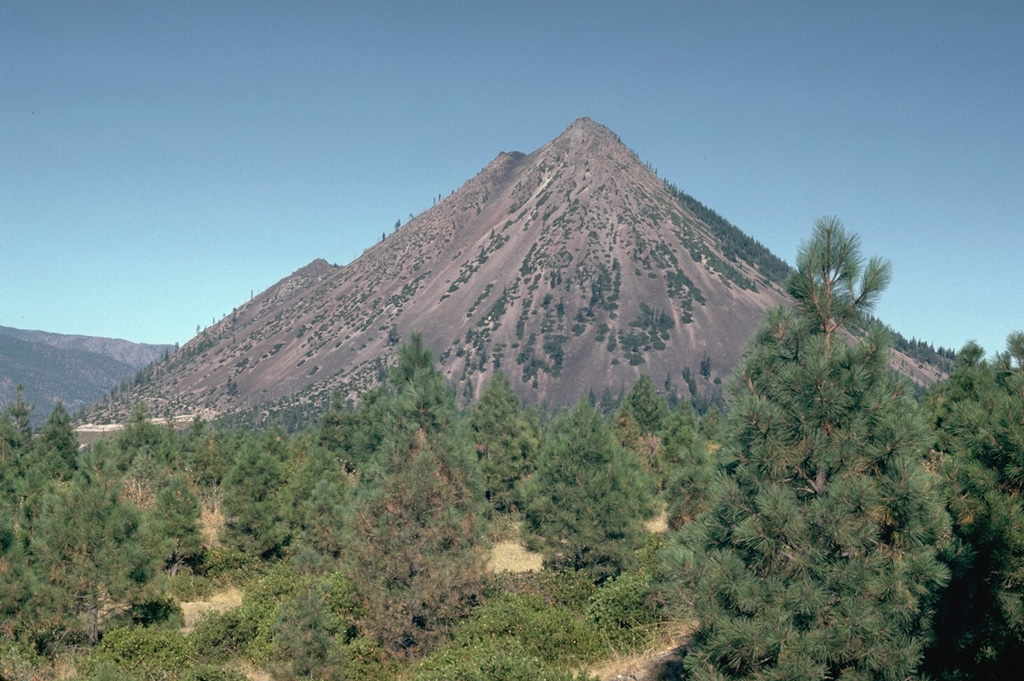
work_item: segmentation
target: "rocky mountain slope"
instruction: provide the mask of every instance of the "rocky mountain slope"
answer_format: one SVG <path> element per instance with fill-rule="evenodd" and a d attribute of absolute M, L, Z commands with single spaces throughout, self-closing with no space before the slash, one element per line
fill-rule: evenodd
<path fill-rule="evenodd" d="M 24 385 L 26 400 L 35 405 L 33 420 L 37 425 L 43 421 L 58 400 L 73 412 L 93 404 L 121 382 L 131 378 L 142 368 L 157 361 L 173 350 L 173 346 L 138 344 L 124 340 L 23 330 L 0 326 L 0 406 L 16 399 L 17 385 Z"/>
<path fill-rule="evenodd" d="M 391 234 L 344 268 L 317 259 L 242 305 L 157 366 L 140 386 L 93 411 L 94 420 L 121 418 L 135 400 L 145 400 L 156 415 L 188 413 L 224 414 L 297 402 L 323 403 L 335 389 L 351 399 L 383 378 L 397 343 L 420 331 L 463 400 L 474 398 L 497 368 L 509 374 L 521 395 L 533 404 L 563 405 L 589 393 L 618 395 L 645 372 L 662 388 L 683 397 L 712 394 L 739 359 L 745 343 L 767 308 L 787 300 L 780 287 L 788 266 L 706 207 L 663 181 L 608 129 L 584 117 L 534 153 L 503 152 L 460 189 Z M 928 367 L 904 361 L 922 383 L 931 380 Z"/>

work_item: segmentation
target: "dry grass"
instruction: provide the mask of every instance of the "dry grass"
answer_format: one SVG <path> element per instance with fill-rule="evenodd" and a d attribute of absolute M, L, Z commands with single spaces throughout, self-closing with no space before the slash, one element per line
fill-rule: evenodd
<path fill-rule="evenodd" d="M 587 671 L 605 681 L 629 680 L 642 681 L 657 681 L 663 678 L 679 678 L 678 673 L 681 668 L 681 658 L 680 649 L 689 639 L 695 628 L 695 623 L 676 621 L 659 626 L 659 630 L 654 642 L 645 650 L 631 655 L 618 655 L 589 667 Z"/>
<path fill-rule="evenodd" d="M 515 573 L 530 572 L 536 572 L 542 569 L 542 558 L 541 554 L 529 551 L 519 541 L 502 541 L 494 544 L 488 566 L 490 571 L 496 573 L 504 571 Z"/>
<path fill-rule="evenodd" d="M 218 541 L 219 534 L 225 523 L 225 518 L 220 509 L 219 503 L 208 504 L 203 503 L 200 518 L 201 530 L 205 546 L 215 546 Z"/>
<path fill-rule="evenodd" d="M 273 677 L 267 672 L 257 668 L 247 661 L 241 659 L 234 662 L 233 665 L 237 671 L 241 673 L 252 681 L 272 681 Z"/>
<path fill-rule="evenodd" d="M 668 530 L 668 516 L 667 512 L 664 508 L 660 514 L 645 523 L 645 527 L 649 533 L 666 533 Z"/>
<path fill-rule="evenodd" d="M 203 615 L 210 612 L 224 612 L 239 606 L 242 601 L 243 592 L 234 586 L 225 590 L 213 594 L 209 599 L 202 601 L 184 602 L 180 603 L 184 618 L 184 625 L 181 632 L 188 634 Z"/>

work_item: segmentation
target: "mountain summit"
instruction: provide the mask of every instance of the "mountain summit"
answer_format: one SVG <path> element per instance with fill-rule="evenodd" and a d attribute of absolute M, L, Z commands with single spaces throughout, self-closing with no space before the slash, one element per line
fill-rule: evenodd
<path fill-rule="evenodd" d="M 534 404 L 563 405 L 589 393 L 619 395 L 642 373 L 682 397 L 718 391 L 717 381 L 731 370 L 766 309 L 787 300 L 780 288 L 789 266 L 706 207 L 662 180 L 608 129 L 587 118 L 580 118 L 555 139 L 532 153 L 502 152 L 475 177 L 342 268 L 318 259 L 261 293 L 187 343 L 130 392 L 108 402 L 94 417 L 118 418 L 136 400 L 145 400 L 156 414 L 230 413 L 284 401 L 324 402 L 335 389 L 352 399 L 384 378 L 397 343 L 420 331 L 462 400 L 474 398 L 498 368 L 507 373 L 521 395 Z"/>

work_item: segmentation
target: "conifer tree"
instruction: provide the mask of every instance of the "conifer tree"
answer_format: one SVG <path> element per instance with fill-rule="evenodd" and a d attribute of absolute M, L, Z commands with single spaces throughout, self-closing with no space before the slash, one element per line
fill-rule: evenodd
<path fill-rule="evenodd" d="M 25 630 L 25 624 L 22 620 L 26 615 L 27 604 L 34 589 L 33 576 L 28 568 L 25 549 L 25 537 L 16 531 L 10 519 L 11 512 L 0 498 L 0 641 L 4 638 L 13 639 L 15 635 Z"/>
<path fill-rule="evenodd" d="M 202 552 L 203 543 L 199 522 L 201 511 L 200 502 L 182 476 L 173 476 L 165 486 L 157 493 L 153 512 L 150 517 L 150 524 L 154 537 L 161 545 L 160 554 L 170 575 L 176 574 L 183 564 L 195 558 Z"/>
<path fill-rule="evenodd" d="M 365 610 L 360 629 L 395 654 L 414 658 L 433 647 L 479 598 L 483 583 L 485 560 L 483 537 L 486 506 L 476 457 L 464 433 L 455 428 L 455 398 L 440 373 L 433 368 L 430 353 L 415 333 L 408 344 L 399 347 L 399 363 L 392 376 L 393 394 L 384 399 L 385 415 L 382 441 L 362 471 L 355 492 L 345 511 L 345 549 L 342 554 L 346 575 L 352 581 Z"/>
<path fill-rule="evenodd" d="M 804 241 L 798 254 L 796 270 L 786 281 L 787 289 L 796 301 L 804 320 L 811 325 L 816 333 L 821 333 L 824 339 L 825 356 L 828 355 L 835 332 L 842 328 L 858 328 L 873 309 L 878 297 L 891 280 L 891 264 L 880 258 L 872 257 L 865 266 L 859 251 L 859 238 L 845 230 L 838 217 L 818 217 L 812 237 Z"/>
<path fill-rule="evenodd" d="M 683 663 L 690 679 L 904 679 L 915 675 L 928 640 L 930 609 L 949 572 L 937 558 L 937 547 L 949 524 L 933 480 L 922 463 L 929 450 L 926 424 L 906 384 L 888 370 L 889 342 L 883 328 L 875 326 L 853 347 L 837 339 L 843 323 L 866 313 L 887 278 L 888 265 L 874 259 L 862 277 L 856 241 L 834 220 L 824 220 L 801 252 L 789 289 L 797 299 L 799 314 L 775 308 L 752 340 L 733 382 L 734 403 L 727 419 L 724 447 L 727 474 L 719 477 L 707 510 L 675 534 L 662 559 L 667 598 L 699 619 L 699 627 Z"/>
<path fill-rule="evenodd" d="M 934 675 L 950 679 L 996 679 L 1024 664 L 1024 371 L 1024 332 L 1009 335 L 1007 350 L 990 363 L 983 359 L 984 350 L 971 342 L 959 352 L 956 365 L 948 380 L 933 387 L 924 399 L 934 422 L 941 459 L 940 471 L 957 541 L 949 554 L 953 577 L 939 605 L 936 620 L 937 641 L 928 657 L 928 668 Z"/>
<path fill-rule="evenodd" d="M 668 526 L 675 530 L 706 509 L 714 484 L 715 476 L 721 472 L 721 463 L 717 454 L 721 450 L 717 443 L 709 443 L 698 432 L 697 420 L 690 402 L 680 402 L 668 418 L 660 435 L 664 452 L 666 483 L 664 494 L 667 504 Z"/>
<path fill-rule="evenodd" d="M 266 558 L 279 553 L 289 540 L 289 531 L 279 495 L 283 482 L 280 454 L 269 450 L 267 441 L 257 444 L 250 439 L 243 442 L 236 456 L 234 465 L 225 478 L 222 507 L 226 518 L 223 530 L 225 539 L 238 549 L 253 555 Z"/>
<path fill-rule="evenodd" d="M 620 443 L 629 451 L 633 453 L 654 482 L 658 491 L 663 488 L 667 480 L 667 472 L 662 443 L 658 434 L 669 414 L 667 401 L 655 393 L 653 383 L 647 375 L 641 375 L 635 383 L 620 405 L 615 418 L 615 434 Z"/>
<path fill-rule="evenodd" d="M 283 505 L 287 510 L 294 531 L 305 549 L 313 551 L 316 556 L 337 559 L 343 547 L 341 528 L 344 507 L 351 483 L 345 468 L 345 463 L 336 451 L 320 444 L 320 436 L 314 432 L 293 437 L 291 445 L 293 465 L 286 485 L 282 491 Z"/>
<path fill-rule="evenodd" d="M 528 501 L 523 524 L 529 533 L 542 539 L 545 566 L 586 571 L 596 581 L 603 581 L 632 566 L 636 551 L 646 538 L 643 522 L 654 514 L 654 483 L 617 441 L 606 423 L 585 399 L 556 417 L 549 426 L 538 460 L 537 470 L 529 481 L 525 494 Z"/>
<path fill-rule="evenodd" d="M 71 417 L 62 403 L 57 402 L 47 419 L 33 444 L 33 465 L 41 467 L 41 472 L 49 478 L 67 478 L 74 470 L 78 453 L 79 442 L 71 423 Z"/>
<path fill-rule="evenodd" d="M 117 463 L 120 470 L 125 470 L 130 467 L 137 457 L 141 457 L 153 459 L 157 458 L 160 464 L 166 463 L 168 457 L 158 456 L 163 450 L 163 446 L 167 431 L 151 421 L 151 415 L 145 404 L 140 402 L 136 404 L 118 435 L 116 439 L 117 448 L 120 452 Z"/>
<path fill-rule="evenodd" d="M 129 607 L 144 595 L 147 584 L 155 574 L 156 566 L 140 534 L 142 516 L 137 508 L 119 498 L 120 486 L 103 474 L 101 465 L 89 451 L 80 455 L 76 474 L 69 484 L 56 488 L 44 496 L 41 509 L 31 528 L 30 562 L 41 583 L 32 600 L 43 626 L 53 632 L 80 632 L 91 644 L 97 641 L 106 620 Z"/>
<path fill-rule="evenodd" d="M 308 584 L 297 596 L 283 604 L 274 623 L 274 645 L 279 655 L 287 661 L 286 677 L 330 680 L 343 678 L 340 667 L 340 646 L 333 641 L 328 626 L 324 603 L 329 596 L 320 585 Z"/>
<path fill-rule="evenodd" d="M 230 451 L 230 436 L 227 432 L 213 427 L 201 417 L 196 416 L 180 440 L 180 465 L 186 467 L 191 477 L 201 490 L 208 490 L 220 484 L 233 464 L 233 457 Z"/>
<path fill-rule="evenodd" d="M 6 411 L 13 422 L 14 428 L 21 439 L 21 443 L 25 444 L 31 439 L 32 429 L 30 418 L 35 406 L 27 402 L 24 397 L 24 387 L 19 384 L 16 389 L 16 400 L 6 406 Z"/>
<path fill-rule="evenodd" d="M 357 408 L 351 409 L 340 402 L 340 395 L 336 395 L 330 407 L 320 420 L 318 431 L 319 443 L 343 461 L 345 469 L 350 472 L 359 469 L 370 460 L 382 441 L 386 410 L 384 402 L 388 394 L 384 386 L 378 386 L 363 393 Z"/>
<path fill-rule="evenodd" d="M 522 504 L 520 485 L 532 472 L 540 442 L 540 433 L 536 424 L 522 407 L 520 399 L 513 391 L 507 375 L 498 370 L 484 389 L 479 400 L 472 407 L 467 419 L 469 434 L 476 448 L 488 500 L 494 509 L 501 512 L 521 510 Z"/>
<path fill-rule="evenodd" d="M 620 412 L 629 414 L 636 423 L 642 434 L 655 434 L 660 431 L 669 415 L 668 402 L 662 397 L 656 394 L 653 383 L 648 375 L 642 374 L 636 381 L 620 406 Z"/>

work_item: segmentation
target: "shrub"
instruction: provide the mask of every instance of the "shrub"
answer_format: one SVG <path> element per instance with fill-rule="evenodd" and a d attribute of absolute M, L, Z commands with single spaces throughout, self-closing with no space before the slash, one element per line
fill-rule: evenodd
<path fill-rule="evenodd" d="M 20 645 L 12 641 L 0 638 L 0 678 L 6 679 L 10 681 L 27 681 L 39 677 L 37 670 L 44 664 L 45 660 L 37 655 L 26 645 Z"/>
<path fill-rule="evenodd" d="M 214 546 L 206 549 L 203 554 L 201 565 L 197 571 L 204 576 L 211 578 L 227 577 L 232 575 L 247 576 L 254 570 L 257 561 L 251 556 L 236 549 L 218 546 Z"/>
<path fill-rule="evenodd" d="M 398 672 L 397 664 L 373 639 L 361 637 L 351 641 L 344 649 L 345 677 L 348 681 L 384 681 L 395 678 Z"/>
<path fill-rule="evenodd" d="M 240 672 L 213 665 L 200 665 L 184 672 L 180 677 L 180 681 L 248 681 L 248 678 Z"/>
<path fill-rule="evenodd" d="M 258 622 L 244 616 L 239 608 L 225 612 L 208 614 L 197 623 L 188 637 L 198 660 L 211 663 L 225 661 L 242 652 L 247 644 L 257 635 Z"/>
<path fill-rule="evenodd" d="M 174 628 L 179 628 L 183 622 L 183 613 L 181 608 L 175 600 L 168 595 L 132 605 L 128 613 L 133 623 L 146 626 L 162 623 Z"/>
<path fill-rule="evenodd" d="M 424 660 L 417 669 L 412 681 L 534 681 L 541 679 L 548 681 L 580 681 L 591 678 L 553 667 L 534 656 L 529 655 L 516 640 L 486 641 L 463 647 L 447 647 Z"/>
<path fill-rule="evenodd" d="M 455 640 L 466 647 L 497 639 L 515 640 L 527 655 L 536 657 L 548 664 L 578 665 L 597 658 L 603 650 L 598 632 L 589 620 L 565 607 L 546 604 L 539 596 L 511 594 L 499 597 L 479 607 L 470 619 L 462 623 L 455 631 Z"/>
<path fill-rule="evenodd" d="M 658 619 L 658 612 L 649 599 L 651 578 L 646 573 L 625 573 L 601 586 L 593 596 L 587 609 L 588 617 L 613 646 L 635 648 L 650 641 L 653 633 L 652 626 Z"/>
<path fill-rule="evenodd" d="M 102 642 L 93 655 L 93 659 L 99 666 L 93 669 L 94 673 L 102 672 L 103 663 L 109 663 L 122 672 L 129 672 L 133 675 L 148 679 L 168 679 L 175 678 L 180 670 L 188 667 L 191 661 L 191 650 L 188 640 L 176 630 L 160 628 L 132 627 L 113 629 L 104 636 Z"/>

